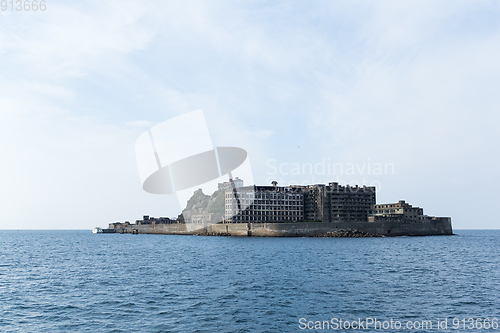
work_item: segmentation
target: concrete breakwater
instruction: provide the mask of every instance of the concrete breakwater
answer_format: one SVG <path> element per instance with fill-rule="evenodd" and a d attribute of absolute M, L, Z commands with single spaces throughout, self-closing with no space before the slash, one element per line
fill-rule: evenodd
<path fill-rule="evenodd" d="M 111 229 L 105 229 L 109 232 L 139 234 L 160 234 L 185 235 L 242 236 L 275 237 L 363 237 L 386 236 L 420 236 L 443 235 L 453 235 L 450 218 L 438 218 L 425 223 L 383 222 L 305 222 L 283 223 L 234 223 L 214 224 L 206 226 L 196 226 L 182 223 L 138 225 L 134 224 L 116 225 Z"/>

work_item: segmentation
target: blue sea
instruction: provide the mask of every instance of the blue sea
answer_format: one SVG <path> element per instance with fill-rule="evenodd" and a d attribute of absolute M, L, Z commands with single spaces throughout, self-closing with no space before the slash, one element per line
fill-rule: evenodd
<path fill-rule="evenodd" d="M 436 332 L 498 332 L 495 319 L 500 320 L 500 230 L 458 230 L 456 236 L 373 238 L 274 238 L 107 234 L 93 234 L 89 231 L 0 231 L 0 332 L 276 332 L 333 331 Z"/>

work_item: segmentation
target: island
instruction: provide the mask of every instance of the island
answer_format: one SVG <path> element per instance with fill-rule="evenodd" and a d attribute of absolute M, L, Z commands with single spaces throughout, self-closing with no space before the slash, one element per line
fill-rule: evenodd
<path fill-rule="evenodd" d="M 187 235 L 228 236 L 295 237 L 363 237 L 410 236 L 453 235 L 451 217 L 437 217 L 424 215 L 422 208 L 413 206 L 401 200 L 396 203 L 376 204 L 376 188 L 372 186 L 343 186 L 336 182 L 325 184 L 280 186 L 274 181 L 271 186 L 244 185 L 242 179 L 236 178 L 218 184 L 218 189 L 212 195 L 205 195 L 201 189 L 195 191 L 180 215 L 176 218 L 144 216 L 142 220 L 109 223 L 108 229 L 100 229 L 100 233 L 157 234 Z"/>

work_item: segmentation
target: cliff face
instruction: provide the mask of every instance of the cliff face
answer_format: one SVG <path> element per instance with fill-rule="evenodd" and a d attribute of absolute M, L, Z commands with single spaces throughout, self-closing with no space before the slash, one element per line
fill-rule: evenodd
<path fill-rule="evenodd" d="M 198 215 L 210 216 L 210 214 L 214 215 L 222 221 L 225 211 L 225 190 L 219 190 L 215 191 L 212 195 L 205 195 L 200 188 L 193 193 L 192 197 L 189 199 L 185 208 L 182 212 L 183 217 L 187 221 L 191 220 L 193 216 Z"/>

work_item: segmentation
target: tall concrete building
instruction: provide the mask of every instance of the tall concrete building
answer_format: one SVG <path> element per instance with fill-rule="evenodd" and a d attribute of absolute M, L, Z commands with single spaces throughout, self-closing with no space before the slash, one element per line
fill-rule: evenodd
<path fill-rule="evenodd" d="M 241 187 L 236 191 L 227 191 L 225 195 L 225 221 L 234 223 L 263 222 L 318 221 L 324 222 L 347 221 L 367 221 L 368 213 L 375 202 L 375 187 L 342 186 L 337 183 L 330 183 L 326 185 L 322 184 L 303 186 L 288 186 L 284 187 L 274 186 L 251 186 Z"/>
<path fill-rule="evenodd" d="M 352 221 L 367 221 L 368 216 L 368 212 L 376 202 L 376 191 L 375 187 L 342 186 L 335 182 L 326 185 L 322 184 L 305 186 L 304 191 L 304 212 L 305 220 L 315 221 L 330 222 L 342 221 L 347 222 Z"/>
<path fill-rule="evenodd" d="M 253 186 L 238 187 L 237 191 L 227 190 L 225 196 L 225 221 L 236 223 L 261 222 L 283 222 L 298 221 L 303 219 L 304 205 L 303 195 L 301 188 L 289 186 L 290 187 L 266 186 Z"/>

